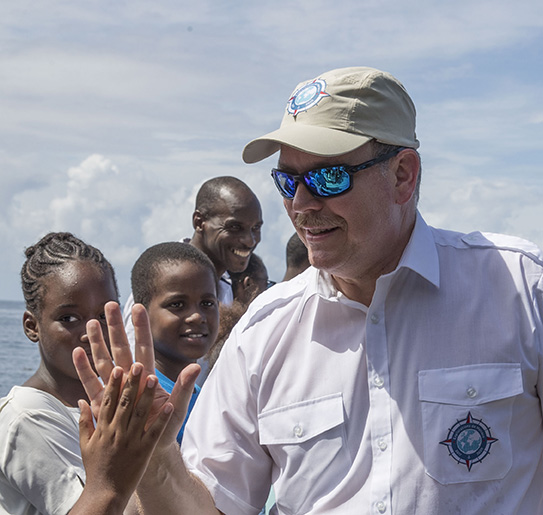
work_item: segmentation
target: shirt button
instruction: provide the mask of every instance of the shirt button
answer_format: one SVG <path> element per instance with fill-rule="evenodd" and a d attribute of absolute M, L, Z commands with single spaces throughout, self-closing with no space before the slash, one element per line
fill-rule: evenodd
<path fill-rule="evenodd" d="M 378 324 L 380 320 L 380 319 L 379 315 L 375 314 L 372 314 L 370 318 L 370 319 L 373 324 Z"/>
<path fill-rule="evenodd" d="M 473 399 L 474 398 L 476 397 L 478 393 L 476 389 L 473 387 L 471 386 L 467 388 L 466 393 L 468 397 Z"/>
<path fill-rule="evenodd" d="M 303 429 L 301 425 L 299 424 L 297 424 L 293 429 L 294 436 L 298 437 L 299 438 L 303 436 Z"/>
<path fill-rule="evenodd" d="M 381 451 L 385 451 L 387 449 L 387 445 L 386 441 L 382 438 L 381 437 L 378 441 L 378 446 Z"/>
<path fill-rule="evenodd" d="M 386 511 L 386 504 L 382 501 L 380 501 L 376 503 L 376 507 L 380 514 L 381 513 L 385 513 Z"/>
<path fill-rule="evenodd" d="M 384 385 L 384 381 L 380 376 L 376 376 L 374 379 L 374 383 L 378 388 L 382 388 Z"/>

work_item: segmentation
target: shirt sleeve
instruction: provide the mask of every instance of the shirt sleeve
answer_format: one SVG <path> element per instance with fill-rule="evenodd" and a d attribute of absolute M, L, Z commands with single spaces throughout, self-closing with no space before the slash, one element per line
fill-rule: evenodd
<path fill-rule="evenodd" d="M 132 308 L 134 305 L 134 299 L 132 293 L 131 293 L 124 306 L 123 311 L 123 322 L 125 329 L 126 334 L 132 350 L 134 353 L 135 339 L 135 331 L 132 320 Z"/>
<path fill-rule="evenodd" d="M 543 411 L 543 277 L 542 275 L 535 290 L 534 299 L 535 323 L 535 337 L 538 351 L 539 365 L 537 387 L 537 391 L 542 411 Z"/>
<path fill-rule="evenodd" d="M 235 328 L 223 349 L 218 361 L 203 387 L 187 425 L 182 445 L 182 454 L 188 469 L 202 480 L 214 498 L 217 508 L 226 514 L 257 515 L 265 504 L 271 485 L 271 471 L 272 461 L 264 446 L 260 446 L 257 413 L 257 398 L 258 378 L 242 349 L 237 344 L 237 332 Z M 221 388 L 222 384 L 229 384 L 227 389 Z"/>
<path fill-rule="evenodd" d="M 64 515 L 71 509 L 81 494 L 85 480 L 85 472 L 80 453 L 78 427 L 73 418 L 68 419 L 54 412 L 44 410 L 24 412 L 12 420 L 3 436 L 4 441 L 0 455 L 1 465 L 7 482 L 42 513 Z"/>

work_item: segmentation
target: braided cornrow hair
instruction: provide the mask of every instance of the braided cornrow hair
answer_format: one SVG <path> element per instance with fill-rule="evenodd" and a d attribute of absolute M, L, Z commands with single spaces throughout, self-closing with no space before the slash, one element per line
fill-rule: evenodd
<path fill-rule="evenodd" d="M 52 232 L 46 235 L 35 244 L 25 249 L 26 260 L 21 270 L 22 288 L 27 310 L 39 316 L 42 305 L 44 290 L 42 279 L 46 276 L 53 273 L 68 262 L 77 260 L 93 262 L 105 272 L 111 273 L 117 295 L 119 294 L 114 271 L 112 266 L 99 249 L 87 244 L 69 232 Z"/>

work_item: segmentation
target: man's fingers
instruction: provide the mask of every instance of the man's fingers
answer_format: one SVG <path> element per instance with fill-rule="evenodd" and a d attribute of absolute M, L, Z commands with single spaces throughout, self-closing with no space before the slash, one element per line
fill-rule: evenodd
<path fill-rule="evenodd" d="M 142 392 L 132 413 L 129 424 L 129 430 L 134 433 L 134 438 L 141 438 L 143 434 L 142 429 L 147 425 L 149 420 L 155 420 L 158 414 L 156 412 L 151 418 L 150 415 L 155 397 L 158 380 L 156 376 L 152 375 L 143 378 L 142 376 L 143 388 L 140 384 L 140 389 Z"/>
<path fill-rule="evenodd" d="M 111 354 L 116 365 L 122 367 L 125 372 L 128 372 L 133 362 L 132 355 L 123 322 L 121 310 L 118 303 L 112 301 L 105 304 L 105 312 L 108 329 L 109 339 L 111 350 Z"/>
<path fill-rule="evenodd" d="M 126 431 L 128 427 L 134 412 L 139 409 L 138 406 L 138 391 L 144 386 L 139 384 L 142 379 L 143 366 L 139 363 L 134 363 L 131 368 L 128 378 L 122 390 L 115 415 L 117 422 L 122 429 Z M 147 417 L 148 411 L 144 413 L 145 420 Z"/>
<path fill-rule="evenodd" d="M 194 390 L 194 385 L 201 369 L 199 365 L 195 364 L 190 364 L 182 370 L 178 377 L 170 396 L 170 401 L 174 407 L 174 412 L 172 416 L 175 419 L 178 426 L 177 430 L 179 430 L 186 416 L 190 400 Z"/>
<path fill-rule="evenodd" d="M 94 432 L 94 426 L 90 407 L 87 402 L 83 400 L 79 400 L 78 405 L 80 409 L 79 426 L 79 431 L 80 447 L 83 449 L 87 445 L 91 438 Z"/>
<path fill-rule="evenodd" d="M 196 380 L 201 371 L 200 365 L 194 363 L 188 365 L 183 369 L 179 375 L 178 379 L 182 388 L 192 394 Z"/>
<path fill-rule="evenodd" d="M 172 415 L 174 411 L 174 406 L 170 402 L 166 402 L 162 407 L 158 417 L 156 418 L 144 434 L 142 440 L 149 445 L 154 449 L 159 439 L 162 435 L 169 422 Z"/>
<path fill-rule="evenodd" d="M 135 334 L 135 361 L 142 363 L 147 374 L 153 374 L 155 369 L 155 363 L 154 350 L 151 330 L 148 315 L 144 306 L 140 304 L 135 304 L 132 309 L 132 318 Z"/>
<path fill-rule="evenodd" d="M 72 354 L 73 362 L 80 380 L 88 397 L 92 401 L 98 399 L 103 389 L 102 383 L 92 368 L 87 355 L 83 348 L 79 347 L 74 349 Z"/>
<path fill-rule="evenodd" d="M 105 423 L 110 423 L 113 419 L 117 412 L 117 404 L 119 404 L 123 401 L 119 397 L 123 381 L 123 370 L 119 367 L 115 367 L 110 375 L 108 383 L 104 390 L 100 413 L 98 420 L 98 425 L 102 425 Z"/>

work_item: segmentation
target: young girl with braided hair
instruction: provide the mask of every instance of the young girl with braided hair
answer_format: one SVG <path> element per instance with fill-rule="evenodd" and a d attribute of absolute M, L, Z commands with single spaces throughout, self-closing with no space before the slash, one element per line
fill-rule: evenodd
<path fill-rule="evenodd" d="M 67 232 L 49 233 L 35 244 L 26 249 L 26 259 L 21 272 L 22 286 L 26 307 L 23 317 L 23 328 L 27 337 L 38 344 L 41 358 L 38 370 L 21 386 L 14 386 L 8 395 L 0 401 L 0 513 L 19 514 L 64 514 L 69 512 L 82 493 L 85 483 L 85 471 L 81 457 L 79 441 L 79 399 L 88 399 L 72 363 L 72 350 L 81 346 L 91 356 L 90 346 L 86 330 L 87 321 L 98 318 L 105 326 L 104 305 L 109 301 L 118 301 L 118 290 L 113 268 L 100 251 Z M 109 335 L 103 330 L 106 341 Z"/>

